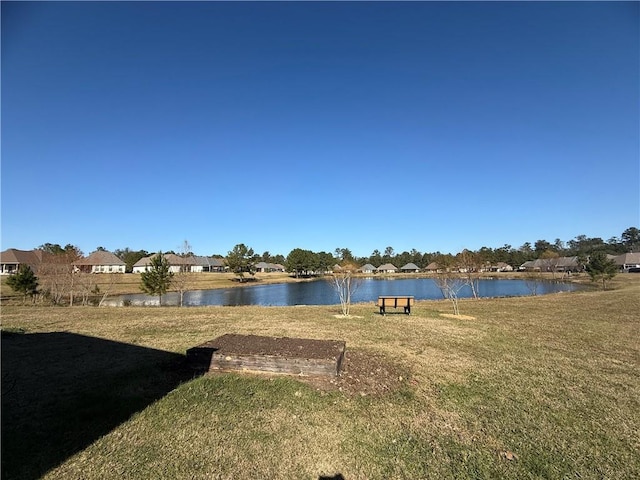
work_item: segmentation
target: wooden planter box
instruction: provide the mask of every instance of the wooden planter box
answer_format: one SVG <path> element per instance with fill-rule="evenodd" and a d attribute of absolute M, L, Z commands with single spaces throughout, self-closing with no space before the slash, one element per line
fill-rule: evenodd
<path fill-rule="evenodd" d="M 279 374 L 309 376 L 337 376 L 340 371 L 346 347 L 345 341 L 268 337 L 249 335 L 227 334 L 187 350 L 187 360 L 194 368 L 209 371 L 230 371 L 265 372 Z"/>

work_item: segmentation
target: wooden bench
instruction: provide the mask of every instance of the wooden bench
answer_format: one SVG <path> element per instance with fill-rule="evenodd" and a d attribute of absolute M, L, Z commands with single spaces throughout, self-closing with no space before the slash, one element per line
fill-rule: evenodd
<path fill-rule="evenodd" d="M 385 316 L 386 308 L 390 307 L 397 308 L 401 307 L 404 309 L 404 313 L 410 315 L 411 308 L 414 304 L 414 296 L 379 296 L 377 303 L 377 305 L 380 309 L 380 314 Z"/>

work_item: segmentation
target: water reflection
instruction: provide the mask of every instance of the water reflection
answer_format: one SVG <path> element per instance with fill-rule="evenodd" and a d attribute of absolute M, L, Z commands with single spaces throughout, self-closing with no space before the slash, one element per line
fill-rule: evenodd
<path fill-rule="evenodd" d="M 292 306 L 297 305 L 333 305 L 339 303 L 339 299 L 330 282 L 325 280 L 317 280 L 308 282 L 259 285 L 221 289 L 189 291 L 185 293 L 183 302 L 185 306 L 226 305 Z M 418 300 L 444 298 L 433 279 L 425 278 L 380 279 L 374 278 L 363 278 L 352 298 L 352 303 L 373 302 L 380 295 L 413 295 Z M 533 294 L 532 287 L 525 280 L 511 279 L 480 279 L 478 285 L 478 292 L 481 297 L 495 297 L 524 296 Z M 132 294 L 114 298 L 107 304 L 114 305 L 122 305 L 126 302 L 132 305 L 158 305 L 158 298 L 141 294 Z M 535 294 L 545 294 L 577 290 L 577 285 L 559 282 L 537 281 Z M 179 294 L 170 293 L 163 296 L 163 305 L 179 305 Z M 464 286 L 459 293 L 459 298 L 470 298 L 472 294 L 470 287 Z"/>

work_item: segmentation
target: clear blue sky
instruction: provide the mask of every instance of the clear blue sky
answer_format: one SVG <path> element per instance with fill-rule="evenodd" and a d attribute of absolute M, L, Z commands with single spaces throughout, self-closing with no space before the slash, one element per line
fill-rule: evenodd
<path fill-rule="evenodd" d="M 361 257 L 383 249 L 451 252 L 560 238 L 566 242 L 581 234 L 606 240 L 640 224 L 639 2 L 348 3 L 86 2 L 2 3 L 2 248 L 33 248 L 44 243 L 75 244 L 87 254 L 100 245 L 108 249 L 177 250 L 186 238 L 197 254 L 225 254 L 240 242 L 257 251 L 286 254 L 297 247 L 319 252 L 345 247 Z"/>

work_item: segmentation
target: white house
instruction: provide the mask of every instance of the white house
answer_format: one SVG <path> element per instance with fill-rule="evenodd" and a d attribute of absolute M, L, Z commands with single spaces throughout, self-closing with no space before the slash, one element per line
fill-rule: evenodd
<path fill-rule="evenodd" d="M 628 253 L 617 256 L 613 259 L 616 264 L 621 270 L 625 271 L 631 268 L 640 268 L 640 252 L 636 253 Z"/>
<path fill-rule="evenodd" d="M 492 272 L 509 272 L 513 271 L 513 267 L 510 265 L 504 262 L 497 262 L 497 264 L 493 265 L 490 266 L 489 270 Z"/>
<path fill-rule="evenodd" d="M 141 273 L 147 271 L 150 267 L 151 260 L 152 256 L 148 256 L 142 258 L 136 262 L 133 266 L 132 271 L 134 273 Z"/>
<path fill-rule="evenodd" d="M 411 273 L 415 273 L 420 271 L 419 267 L 413 263 L 409 263 L 400 268 L 402 272 Z"/>
<path fill-rule="evenodd" d="M 195 273 L 202 272 L 223 272 L 225 268 L 223 260 L 218 258 L 202 256 L 193 256 L 192 258 L 193 260 L 191 266 L 191 272 Z"/>
<path fill-rule="evenodd" d="M 358 269 L 359 272 L 366 273 L 373 273 L 376 271 L 376 267 L 369 263 L 367 263 Z"/>

